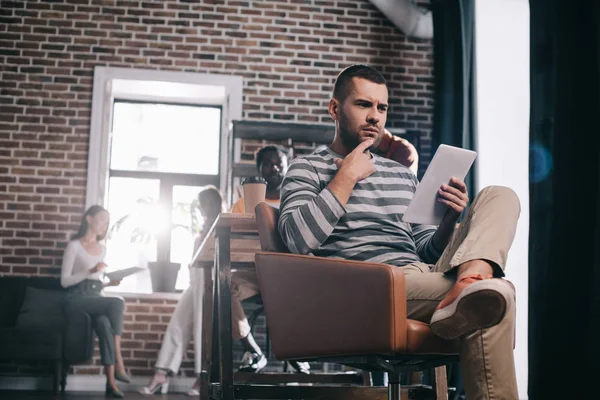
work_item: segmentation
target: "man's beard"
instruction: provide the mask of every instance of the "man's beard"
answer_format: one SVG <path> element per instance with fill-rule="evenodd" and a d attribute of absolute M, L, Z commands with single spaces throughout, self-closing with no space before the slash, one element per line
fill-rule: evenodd
<path fill-rule="evenodd" d="M 346 131 L 342 130 L 340 130 L 340 135 L 342 142 L 348 151 L 351 151 L 355 149 L 361 141 L 360 141 L 359 137 L 351 134 Z"/>
<path fill-rule="evenodd" d="M 340 137 L 343 144 L 346 148 L 350 152 L 354 150 L 363 140 L 360 134 L 360 130 L 354 131 L 350 128 L 346 122 L 345 118 L 343 116 L 340 120 L 339 127 Z M 374 138 L 374 142 L 371 148 L 376 148 L 381 141 L 382 137 L 382 133 L 380 132 L 377 138 Z"/>
<path fill-rule="evenodd" d="M 345 122 L 345 118 L 341 117 L 339 128 L 341 141 L 348 151 L 354 150 L 361 142 L 360 135 L 356 132 L 352 133 L 352 131 Z"/>

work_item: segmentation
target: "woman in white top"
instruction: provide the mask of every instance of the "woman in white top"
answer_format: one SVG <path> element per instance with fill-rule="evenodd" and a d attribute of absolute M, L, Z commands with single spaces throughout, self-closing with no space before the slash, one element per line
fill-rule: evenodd
<path fill-rule="evenodd" d="M 130 380 L 126 373 L 121 352 L 121 335 L 123 322 L 124 300 L 117 297 L 104 297 L 101 290 L 106 286 L 112 286 L 119 285 L 119 281 L 104 283 L 101 279 L 104 269 L 108 266 L 103 262 L 106 251 L 105 246 L 100 242 L 106 236 L 109 219 L 109 214 L 103 207 L 96 205 L 89 208 L 83 216 L 79 229 L 65 249 L 61 271 L 61 285 L 68 289 L 66 307 L 84 312 L 91 316 L 94 329 L 98 337 L 101 359 L 107 377 L 106 388 L 106 397 L 123 398 L 123 394 L 116 385 L 115 379 L 129 383 Z"/>
<path fill-rule="evenodd" d="M 168 390 L 168 375 L 177 373 L 188 345 L 193 333 L 193 325 L 194 321 L 193 308 L 194 303 L 193 286 L 189 286 L 180 299 L 169 322 L 155 366 L 156 370 L 149 384 L 138 391 L 142 394 L 153 394 L 159 392 L 166 394 Z M 194 254 L 197 250 L 218 216 L 223 210 L 223 201 L 217 188 L 213 186 L 208 186 L 198 194 L 199 209 L 204 221 L 201 231 L 194 244 Z M 192 389 L 186 393 L 191 396 L 198 396 L 199 380 L 197 380 Z M 200 373 L 198 359 L 196 365 L 196 374 Z"/>

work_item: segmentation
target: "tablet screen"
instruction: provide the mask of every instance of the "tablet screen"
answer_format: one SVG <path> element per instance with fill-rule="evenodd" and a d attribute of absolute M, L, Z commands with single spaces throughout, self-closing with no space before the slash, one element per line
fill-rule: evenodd
<path fill-rule="evenodd" d="M 438 201 L 438 191 L 442 184 L 447 184 L 453 176 L 459 179 L 464 180 L 472 165 L 478 153 L 473 151 L 441 144 L 438 148 L 423 177 L 417 188 L 415 193 L 402 219 L 404 222 L 435 225 L 439 225 L 447 209 L 447 206 Z"/>

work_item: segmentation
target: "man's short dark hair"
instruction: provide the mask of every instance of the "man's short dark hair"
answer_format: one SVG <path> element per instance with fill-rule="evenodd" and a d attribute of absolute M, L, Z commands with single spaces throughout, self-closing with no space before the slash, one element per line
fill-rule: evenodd
<path fill-rule="evenodd" d="M 260 171 L 260 167 L 263 161 L 264 157 L 266 153 L 274 151 L 278 152 L 281 156 L 285 156 L 287 158 L 289 157 L 288 153 L 284 147 L 279 145 L 269 145 L 260 149 L 256 154 L 256 166 L 259 171 Z"/>
<path fill-rule="evenodd" d="M 380 72 L 366 65 L 357 64 L 348 67 L 341 71 L 336 80 L 333 92 L 333 97 L 339 101 L 343 101 L 348 95 L 353 86 L 352 85 L 352 79 L 355 77 L 364 79 L 377 84 L 386 84 L 386 80 Z"/>

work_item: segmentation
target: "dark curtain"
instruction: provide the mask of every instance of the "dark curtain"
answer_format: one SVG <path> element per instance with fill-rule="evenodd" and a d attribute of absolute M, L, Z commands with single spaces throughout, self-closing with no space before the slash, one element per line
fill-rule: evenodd
<path fill-rule="evenodd" d="M 600 231 L 600 144 L 598 138 L 600 134 L 600 1 L 530 0 L 531 34 L 530 222 L 529 267 L 529 399 L 598 399 L 597 374 L 600 369 Z"/>
<path fill-rule="evenodd" d="M 435 151 L 440 144 L 445 144 L 474 150 L 476 133 L 475 117 L 476 113 L 474 78 L 474 0 L 433 0 L 431 4 L 434 28 L 433 48 L 434 58 L 434 78 L 435 90 L 434 99 L 435 105 L 434 111 L 432 141 L 432 150 Z M 457 388 L 452 399 L 459 399 L 464 394 L 459 364 L 449 369 L 450 377 L 450 385 Z M 475 180 L 475 164 L 465 179 L 470 199 L 474 199 L 476 193 Z"/>
<path fill-rule="evenodd" d="M 473 61 L 474 51 L 474 0 L 433 0 L 431 5 L 433 14 L 434 34 L 433 42 L 434 48 L 434 57 L 435 105 L 433 122 L 432 147 L 434 151 L 440 144 L 445 144 L 468 149 L 475 149 L 475 130 L 474 71 Z M 474 198 L 475 191 L 474 182 L 474 166 L 466 179 L 470 199 Z"/>

